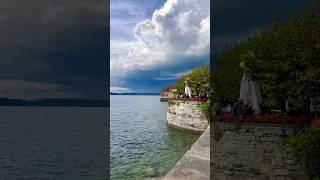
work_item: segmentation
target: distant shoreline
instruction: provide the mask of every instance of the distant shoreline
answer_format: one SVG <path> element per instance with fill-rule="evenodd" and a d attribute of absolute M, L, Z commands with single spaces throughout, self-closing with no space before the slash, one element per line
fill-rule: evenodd
<path fill-rule="evenodd" d="M 0 98 L 0 107 L 7 106 L 13 106 L 34 107 L 109 107 L 109 101 L 108 99 L 104 100 L 100 100 L 82 99 L 61 98 L 49 98 L 29 100 L 22 99 L 18 99 Z"/>
<path fill-rule="evenodd" d="M 136 96 L 143 95 L 149 95 L 156 96 L 160 96 L 160 93 L 110 93 L 110 95 L 138 95 Z"/>
<path fill-rule="evenodd" d="M 107 106 L 94 105 L 90 106 L 84 105 L 0 105 L 0 109 L 2 107 L 71 107 L 86 108 L 93 108 L 97 107 L 96 108 L 100 107 L 103 108 L 103 107 L 107 108 L 111 107 L 109 105 Z"/>

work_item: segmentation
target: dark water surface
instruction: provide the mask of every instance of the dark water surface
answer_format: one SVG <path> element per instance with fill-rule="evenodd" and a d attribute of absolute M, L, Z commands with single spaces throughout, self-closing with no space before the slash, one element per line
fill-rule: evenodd
<path fill-rule="evenodd" d="M 146 178 L 145 173 L 147 169 L 152 169 L 157 177 L 161 177 L 165 175 L 194 143 L 199 136 L 199 134 L 195 134 L 174 129 L 167 126 L 166 121 L 166 116 L 167 104 L 159 101 L 160 96 L 131 96 L 111 96 L 110 103 L 111 103 L 110 110 L 110 122 L 111 130 L 110 134 L 111 152 L 110 156 L 111 158 L 111 179 L 127 179 L 129 180 L 142 179 Z"/>
<path fill-rule="evenodd" d="M 87 108 L 65 107 L 0 107 L 0 180 L 7 180 L 25 179 L 36 180 L 56 179 L 81 180 L 95 180 L 106 179 L 107 152 L 106 133 L 107 108 Z"/>

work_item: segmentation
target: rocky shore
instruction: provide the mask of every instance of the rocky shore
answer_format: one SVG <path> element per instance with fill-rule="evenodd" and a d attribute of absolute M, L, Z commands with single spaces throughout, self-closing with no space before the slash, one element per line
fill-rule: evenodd
<path fill-rule="evenodd" d="M 208 122 L 203 112 L 198 108 L 199 101 L 172 100 L 168 101 L 167 120 L 167 124 L 172 127 L 184 130 L 202 132 L 204 132 L 192 146 L 190 150 L 185 153 L 185 154 L 176 164 L 166 175 L 163 179 L 166 180 L 191 180 L 195 179 L 200 180 L 210 180 L 210 129 L 208 126 Z"/>
<path fill-rule="evenodd" d="M 171 100 L 168 102 L 167 119 L 167 124 L 174 127 L 181 129 L 193 131 L 198 131 L 202 132 L 206 130 L 208 127 L 208 123 L 206 118 L 204 114 L 198 107 L 199 101 L 195 101 L 175 100 Z"/>

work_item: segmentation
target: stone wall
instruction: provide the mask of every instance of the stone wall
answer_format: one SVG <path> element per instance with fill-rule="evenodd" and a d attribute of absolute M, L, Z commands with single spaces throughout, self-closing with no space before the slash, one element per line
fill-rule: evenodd
<path fill-rule="evenodd" d="M 211 133 L 212 138 L 211 141 L 211 179 L 218 180 L 292 180 L 302 180 L 306 179 L 289 151 L 289 147 L 283 143 L 285 137 L 293 133 L 293 128 L 288 126 L 283 128 L 281 125 L 263 124 L 243 124 L 240 126 L 234 123 L 222 122 L 214 122 Z"/>
<path fill-rule="evenodd" d="M 197 106 L 199 102 L 200 101 L 192 101 L 174 100 L 170 100 L 168 103 L 167 118 L 167 122 L 169 125 L 183 129 L 195 131 L 204 131 L 207 129 L 208 125 L 207 120 L 204 114 Z"/>

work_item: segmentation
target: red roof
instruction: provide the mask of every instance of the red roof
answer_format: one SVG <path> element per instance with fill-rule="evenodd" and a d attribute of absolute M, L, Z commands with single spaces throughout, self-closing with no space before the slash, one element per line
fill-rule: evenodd
<path fill-rule="evenodd" d="M 175 89 L 176 87 L 176 85 L 174 84 L 172 84 L 167 86 L 163 89 L 162 90 L 163 92 L 167 92 L 171 90 L 171 89 Z"/>

